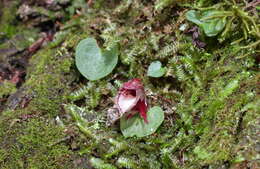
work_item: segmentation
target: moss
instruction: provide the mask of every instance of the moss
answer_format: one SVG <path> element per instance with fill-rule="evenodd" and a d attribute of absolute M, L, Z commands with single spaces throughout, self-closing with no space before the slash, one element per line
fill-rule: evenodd
<path fill-rule="evenodd" d="M 16 91 L 16 87 L 15 84 L 12 83 L 7 81 L 3 81 L 5 82 L 1 84 L 0 87 L 0 98 L 4 98 L 2 97 L 7 96 L 15 92 Z"/>
<path fill-rule="evenodd" d="M 66 166 L 78 168 L 72 165 L 72 155 L 81 154 L 88 164 L 95 168 L 220 168 L 228 168 L 233 165 L 247 163 L 254 166 L 259 154 L 257 138 L 259 110 L 258 93 L 259 74 L 256 70 L 255 49 L 244 49 L 237 45 L 229 46 L 230 37 L 226 37 L 226 41 L 218 42 L 216 37 L 211 39 L 214 43 L 214 48 L 210 45 L 202 49 L 195 47 L 190 36 L 178 30 L 178 24 L 187 24 L 184 17 L 185 12 L 176 14 L 170 5 L 173 1 L 156 1 L 156 5 L 163 3 L 160 10 L 156 10 L 152 4 L 147 1 L 126 1 L 116 8 L 104 9 L 102 4 L 99 0 L 95 7 L 78 17 L 76 21 L 68 26 L 65 31 L 60 32 L 61 37 L 35 54 L 31 59 L 26 80 L 22 87 L 25 91 L 23 97 L 32 98 L 26 107 L 16 110 L 5 110 L 0 117 L 0 164 L 2 168 L 14 168 L 12 161 L 16 160 L 15 166 L 27 168 L 57 168 Z M 149 97 L 151 106 L 160 104 L 165 110 L 167 118 L 155 134 L 142 138 L 123 138 L 118 126 L 108 127 L 105 124 L 107 108 L 113 105 L 112 99 L 121 83 L 133 77 L 138 77 L 144 80 L 146 88 L 154 97 Z M 80 40 L 91 35 L 108 47 L 116 42 L 120 44 L 120 62 L 111 75 L 99 81 L 91 82 L 84 79 L 77 72 L 73 63 L 73 49 Z M 153 60 L 159 60 L 168 68 L 167 75 L 159 79 L 146 78 L 147 67 Z M 62 128 L 52 122 L 56 116 L 62 117 L 65 127 L 75 129 L 75 134 L 72 140 L 76 148 L 71 151 L 71 146 L 59 141 L 66 137 Z M 182 11 L 186 9 L 175 4 L 174 9 Z M 242 31 L 238 29 L 233 32 L 239 36 Z M 199 1 L 199 7 L 205 5 L 204 1 Z M 173 31 L 165 31 L 165 27 L 171 27 Z M 71 127 L 75 123 L 78 129 Z"/>
<path fill-rule="evenodd" d="M 28 69 L 26 81 L 16 94 L 15 92 L 15 97 L 28 98 L 26 106 L 22 108 L 20 107 L 16 110 L 6 110 L 1 113 L 0 120 L 0 153 L 0 164 L 1 168 L 61 168 L 69 168 L 73 165 L 72 160 L 72 151 L 68 149 L 71 148 L 62 141 L 66 136 L 63 128 L 54 123 L 54 117 L 61 113 L 61 103 L 64 102 L 64 94 L 67 93 L 67 85 L 71 80 L 70 70 L 72 63 L 71 55 L 59 49 L 51 49 L 47 47 L 43 49 L 31 58 L 30 63 L 31 67 Z M 6 90 L 4 94 L 11 94 L 12 90 Z M 8 84 L 3 87 L 7 88 Z M 13 104 L 11 100 L 9 104 Z M 22 104 L 21 102 L 17 104 Z"/>
<path fill-rule="evenodd" d="M 10 37 L 16 33 L 16 26 L 14 25 L 15 19 L 16 16 L 14 14 L 17 10 L 17 6 L 19 2 L 14 0 L 11 1 L 7 3 L 3 2 L 1 2 L 1 7 L 3 4 L 4 8 L 0 10 L 2 10 L 1 14 L 0 27 L 0 32 L 3 32 L 6 36 L 10 38 Z"/>
<path fill-rule="evenodd" d="M 1 157 L 0 164 L 1 168 L 52 168 L 59 168 L 62 164 L 66 168 L 70 168 L 71 164 L 69 160 L 71 153 L 67 146 L 62 142 L 59 143 L 59 140 L 65 136 L 65 135 L 62 129 L 51 122 L 44 120 L 44 118 L 37 118 L 35 119 L 31 119 L 27 121 L 18 121 L 16 122 L 12 121 L 11 125 L 6 123 L 8 122 L 1 121 L 1 131 L 5 131 L 5 133 L 1 135 Z M 10 126 L 4 129 L 2 125 Z"/>
<path fill-rule="evenodd" d="M 174 112 L 174 117 L 168 116 L 170 120 L 166 120 L 155 135 L 140 139 L 123 139 L 119 131 L 114 128 L 107 129 L 102 122 L 104 118 L 104 114 L 95 117 L 99 127 L 95 128 L 96 123 L 83 120 L 89 111 L 94 111 L 90 101 L 83 105 L 91 109 L 82 111 L 76 111 L 84 108 L 77 107 L 73 110 L 67 107 L 68 112 L 72 112 L 74 118 L 80 130 L 89 138 L 94 138 L 95 144 L 88 143 L 86 154 L 91 154 L 95 151 L 104 164 L 112 164 L 118 167 L 135 168 L 199 168 L 208 167 L 217 168 L 230 166 L 236 155 L 236 151 L 234 151 L 234 145 L 237 145 L 238 130 L 248 130 L 245 128 L 241 129 L 241 122 L 244 118 L 243 112 L 239 111 L 246 105 L 251 103 L 254 105 L 256 89 L 257 74 L 253 69 L 254 65 L 254 56 L 252 51 L 248 50 L 241 51 L 237 53 L 239 46 L 226 46 L 222 47 L 219 43 L 214 44 L 221 49 L 212 51 L 210 46 L 204 50 L 199 49 L 193 46 L 190 39 L 177 30 L 175 35 L 168 36 L 159 29 L 158 38 L 154 38 L 155 25 L 148 21 L 144 21 L 137 24 L 133 27 L 127 24 L 118 23 L 116 20 L 111 19 L 107 29 L 103 29 L 103 25 L 100 26 L 101 36 L 104 40 L 107 46 L 116 41 L 120 42 L 121 46 L 121 53 L 120 58 L 122 62 L 117 68 L 115 72 L 120 78 L 112 84 L 113 88 L 117 88 L 117 82 L 121 82 L 121 78 L 127 78 L 139 77 L 143 79 L 148 89 L 156 95 L 160 95 L 169 98 L 175 108 Z M 146 77 L 146 71 L 147 65 L 155 59 L 158 59 L 167 66 L 169 70 L 166 76 L 157 81 Z M 91 91 L 96 89 L 103 84 L 96 82 L 95 89 L 91 87 L 85 87 L 80 89 L 68 96 L 71 100 L 73 107 L 73 102 L 91 97 Z M 128 18 L 136 19 L 137 15 L 142 15 L 142 11 L 136 11 L 146 3 L 137 4 L 133 2 L 127 2 L 136 7 L 134 12 L 129 5 L 125 8 L 116 8 L 116 10 L 127 11 Z M 112 137 L 119 143 L 115 145 L 109 142 L 110 149 L 103 146 L 103 138 Z M 162 28 L 167 22 L 161 15 L 165 15 L 164 11 L 158 11 L 158 24 Z M 113 92 L 109 92 L 98 97 L 98 103 L 102 103 L 107 102 L 106 96 L 113 96 Z M 104 112 L 105 107 L 101 104 L 94 104 L 96 112 Z M 241 57 L 246 53 L 251 53 L 252 55 L 246 58 Z M 141 29 L 144 27 L 149 28 L 153 33 Z M 180 18 L 169 19 L 170 22 L 175 19 L 180 20 L 184 16 L 179 16 Z M 106 81 L 112 81 L 112 77 L 106 77 Z M 172 36 L 176 36 L 177 42 L 171 39 Z M 121 144 L 124 145 L 122 150 L 117 146 Z M 108 86 L 104 86 L 104 90 L 110 90 Z M 239 55 L 236 58 L 232 57 L 234 55 Z M 116 11 L 117 15 L 121 11 Z M 157 163 L 153 163 L 156 159 Z"/>
<path fill-rule="evenodd" d="M 28 108 L 29 112 L 34 111 L 41 111 L 42 113 L 46 113 L 55 117 L 61 110 L 60 103 L 64 102 L 63 94 L 67 92 L 68 87 L 66 84 L 72 79 L 70 75 L 70 71 L 72 64 L 72 60 L 71 55 L 66 50 L 51 48 L 48 47 L 34 55 L 30 61 L 32 66 L 28 71 L 27 79 L 24 85 L 24 88 L 27 88 L 28 85 L 27 94 L 32 96 L 34 98 L 30 102 Z"/>

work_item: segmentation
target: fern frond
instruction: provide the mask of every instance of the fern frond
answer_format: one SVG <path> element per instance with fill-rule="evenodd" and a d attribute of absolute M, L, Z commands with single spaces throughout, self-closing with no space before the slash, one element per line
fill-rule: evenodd
<path fill-rule="evenodd" d="M 79 89 L 73 92 L 68 96 L 67 97 L 68 99 L 72 101 L 76 101 L 81 99 L 84 98 L 87 93 L 88 93 L 89 89 L 87 86 L 84 86 Z"/>
<path fill-rule="evenodd" d="M 175 74 L 178 80 L 181 81 L 185 81 L 189 78 L 183 67 L 183 66 L 180 65 L 176 67 Z"/>
<path fill-rule="evenodd" d="M 123 141 L 120 141 L 120 142 L 114 139 L 110 138 L 109 141 L 113 146 L 111 146 L 111 147 L 105 156 L 105 158 L 110 158 L 115 155 L 119 154 L 120 152 L 124 151 L 128 148 L 127 144 Z"/>
<path fill-rule="evenodd" d="M 101 159 L 99 158 L 91 157 L 90 160 L 91 165 L 95 168 L 98 169 L 117 169 L 114 165 L 107 163 Z"/>
<path fill-rule="evenodd" d="M 179 49 L 179 42 L 173 42 L 169 44 L 168 44 L 161 49 L 157 54 L 156 56 L 159 58 L 163 59 L 167 57 L 171 56 L 177 53 Z"/>
<path fill-rule="evenodd" d="M 122 168 L 133 169 L 141 169 L 138 167 L 138 163 L 136 163 L 136 161 L 132 159 L 122 156 L 120 157 L 119 157 L 117 161 L 117 165 Z"/>

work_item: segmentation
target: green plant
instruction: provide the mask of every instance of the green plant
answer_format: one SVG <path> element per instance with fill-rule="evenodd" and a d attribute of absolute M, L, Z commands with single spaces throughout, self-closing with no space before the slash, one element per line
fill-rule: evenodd
<path fill-rule="evenodd" d="M 83 76 L 90 80 L 97 80 L 102 78 L 106 76 L 110 73 L 112 72 L 116 65 L 118 60 L 118 51 L 117 46 L 115 46 L 111 49 L 107 50 L 101 50 L 98 46 L 97 41 L 93 38 L 87 38 L 79 42 L 76 48 L 76 66 Z"/>
<path fill-rule="evenodd" d="M 224 16 L 225 12 L 223 11 L 211 10 L 200 12 L 193 10 L 191 10 L 187 12 L 186 16 L 188 20 L 196 24 L 202 28 L 206 35 L 210 37 L 215 36 L 223 30 L 226 24 L 226 17 Z M 219 16 L 223 16 L 222 18 Z"/>
<path fill-rule="evenodd" d="M 160 77 L 164 75 L 166 71 L 166 68 L 162 67 L 162 65 L 160 61 L 155 61 L 153 62 L 149 65 L 147 75 L 151 77 Z"/>
<path fill-rule="evenodd" d="M 186 13 L 186 18 L 190 21 L 198 25 L 202 28 L 206 35 L 211 37 L 216 35 L 222 32 L 219 39 L 221 41 L 232 37 L 233 42 L 231 44 L 233 45 L 241 42 L 244 40 L 248 40 L 249 44 L 245 46 L 241 47 L 241 49 L 246 48 L 252 47 L 256 47 L 260 42 L 260 40 L 258 40 L 260 37 L 259 23 L 257 22 L 258 16 L 253 15 L 248 11 L 241 7 L 245 4 L 241 3 L 236 3 L 236 1 L 229 2 L 225 0 L 225 3 L 219 3 L 210 7 L 204 7 L 204 8 L 194 5 L 193 8 L 198 9 L 196 10 L 192 9 Z M 256 39 L 257 41 L 253 41 Z M 240 36 L 243 35 L 243 37 Z"/>
<path fill-rule="evenodd" d="M 164 119 L 164 113 L 162 109 L 160 107 L 156 106 L 150 109 L 147 114 L 148 115 L 147 117 L 148 123 L 145 123 L 140 117 L 136 116 L 132 117 L 128 119 L 127 116 L 124 116 L 124 117 L 120 119 L 120 128 L 122 132 L 125 137 L 134 137 L 132 136 L 142 137 L 147 136 L 155 132 L 159 126 L 160 126 Z"/>

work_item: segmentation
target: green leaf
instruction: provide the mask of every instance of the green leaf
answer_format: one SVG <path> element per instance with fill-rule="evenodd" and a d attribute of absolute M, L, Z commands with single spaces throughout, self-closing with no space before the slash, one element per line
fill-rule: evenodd
<path fill-rule="evenodd" d="M 205 34 L 209 37 L 215 36 L 223 30 L 226 24 L 226 18 L 221 16 L 222 12 L 222 11 L 211 10 L 205 11 L 201 13 L 197 11 L 193 10 L 191 10 L 186 13 L 186 18 L 190 21 L 196 24 L 202 28 Z"/>
<path fill-rule="evenodd" d="M 153 106 L 147 113 L 148 124 L 147 122 L 146 124 L 142 118 L 141 118 L 139 114 L 136 114 L 135 116 L 128 119 L 125 117 L 128 115 L 123 116 L 120 120 L 120 127 L 122 134 L 123 132 L 124 137 L 134 137 L 132 136 L 142 137 L 147 136 L 155 132 L 159 126 L 160 126 L 164 119 L 164 114 L 163 110 L 159 107 L 157 106 Z"/>
<path fill-rule="evenodd" d="M 194 10 L 191 10 L 187 12 L 186 15 L 187 20 L 188 20 L 198 25 L 201 25 L 203 23 L 200 21 L 200 17 L 198 12 Z"/>
<path fill-rule="evenodd" d="M 166 69 L 161 67 L 163 66 L 162 65 L 160 61 L 155 61 L 153 62 L 152 62 L 148 68 L 148 76 L 155 77 L 160 77 L 164 75 L 166 71 Z"/>
<path fill-rule="evenodd" d="M 117 46 L 115 46 L 111 49 L 102 51 L 99 47 L 95 39 L 93 38 L 87 38 L 79 42 L 76 48 L 76 65 L 81 74 L 90 80 L 97 80 L 102 78 L 108 75 L 115 67 L 118 61 L 118 53 Z"/>
<path fill-rule="evenodd" d="M 221 17 L 213 18 L 221 14 L 221 11 L 206 11 L 202 13 L 201 21 L 202 20 L 203 20 L 202 27 L 206 35 L 210 37 L 215 36 L 220 32 L 222 31 L 226 24 L 226 19 L 225 17 Z M 214 17 L 210 19 L 206 19 L 209 18 L 212 17 Z"/>

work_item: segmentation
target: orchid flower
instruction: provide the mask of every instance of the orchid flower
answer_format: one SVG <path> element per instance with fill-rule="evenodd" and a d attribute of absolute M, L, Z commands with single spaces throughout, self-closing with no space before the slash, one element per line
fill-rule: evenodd
<path fill-rule="evenodd" d="M 112 120 L 112 123 L 121 117 L 126 113 L 127 113 L 127 118 L 130 118 L 137 113 L 139 113 L 146 123 L 148 123 L 147 116 L 147 109 L 148 109 L 144 88 L 142 83 L 140 79 L 136 78 L 124 83 L 122 87 L 120 88 L 118 93 L 115 99 L 115 104 L 113 108 L 108 111 L 108 117 L 111 122 Z"/>

